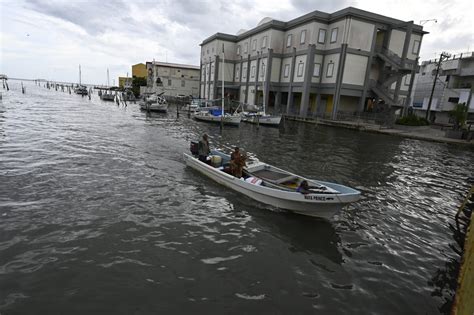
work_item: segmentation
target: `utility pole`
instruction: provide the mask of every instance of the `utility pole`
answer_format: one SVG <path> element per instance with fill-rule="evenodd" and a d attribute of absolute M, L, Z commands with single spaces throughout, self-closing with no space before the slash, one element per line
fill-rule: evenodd
<path fill-rule="evenodd" d="M 433 84 L 430 96 L 426 113 L 426 119 L 429 120 L 431 112 L 431 106 L 434 92 L 439 72 L 440 67 L 443 60 L 448 58 L 452 55 L 446 52 L 442 52 L 440 56 L 439 60 L 436 67 L 435 77 L 433 81 Z"/>

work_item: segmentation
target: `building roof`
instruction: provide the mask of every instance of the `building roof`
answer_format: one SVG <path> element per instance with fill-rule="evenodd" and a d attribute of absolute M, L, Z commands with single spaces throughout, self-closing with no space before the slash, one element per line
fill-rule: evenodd
<path fill-rule="evenodd" d="M 149 62 L 147 60 L 146 64 L 153 64 L 158 66 L 174 68 L 187 69 L 196 70 L 200 70 L 200 68 L 199 66 L 180 64 L 175 63 L 159 62 L 157 61 Z"/>
<path fill-rule="evenodd" d="M 228 41 L 236 42 L 255 34 L 267 29 L 275 29 L 284 31 L 312 21 L 322 22 L 327 24 L 332 23 L 347 17 L 355 17 L 360 19 L 379 23 L 389 25 L 394 28 L 405 28 L 411 21 L 403 21 L 352 7 L 347 7 L 347 8 L 337 11 L 331 14 L 319 11 L 314 11 L 301 16 L 287 22 L 276 20 L 261 21 L 257 27 L 237 35 L 233 35 L 222 33 L 217 33 L 205 39 L 200 45 L 204 45 L 216 39 Z M 414 24 L 413 27 L 413 33 L 428 34 L 428 32 L 424 31 L 422 26 Z"/>

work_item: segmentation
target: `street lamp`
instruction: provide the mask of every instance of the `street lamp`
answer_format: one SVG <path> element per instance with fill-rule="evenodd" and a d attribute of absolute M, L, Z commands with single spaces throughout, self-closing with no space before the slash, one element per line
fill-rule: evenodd
<path fill-rule="evenodd" d="M 432 22 L 437 23 L 437 19 L 428 19 L 426 20 L 420 20 L 420 25 L 423 25 L 431 21 L 434 21 Z"/>

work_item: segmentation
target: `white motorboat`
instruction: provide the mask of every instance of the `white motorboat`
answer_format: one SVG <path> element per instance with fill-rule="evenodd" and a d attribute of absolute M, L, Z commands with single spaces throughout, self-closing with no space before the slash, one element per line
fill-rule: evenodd
<path fill-rule="evenodd" d="M 146 96 L 143 100 L 139 102 L 139 105 L 142 110 L 150 111 L 154 111 L 164 113 L 166 113 L 168 109 L 168 104 L 165 98 L 160 95 L 155 94 L 151 94 L 153 95 Z"/>
<path fill-rule="evenodd" d="M 280 122 L 281 122 L 282 116 L 278 115 L 277 116 L 265 114 L 264 112 L 258 112 L 254 113 L 248 112 L 243 112 L 242 115 L 242 121 L 245 122 L 256 124 L 266 125 L 271 126 L 279 126 Z"/>
<path fill-rule="evenodd" d="M 210 159 L 210 164 L 203 163 L 195 155 L 183 153 L 184 159 L 187 165 L 223 185 L 262 203 L 278 208 L 285 209 L 299 214 L 329 219 L 345 205 L 360 199 L 360 192 L 352 188 L 339 184 L 308 179 L 259 161 L 258 160 L 247 162 L 247 166 L 243 170 L 244 177 L 238 178 L 225 172 L 227 166 L 230 160 L 230 156 L 213 149 Z M 304 194 L 297 191 L 297 187 L 305 180 L 311 185 L 309 193 Z M 196 147 L 195 143 L 190 147 Z"/>

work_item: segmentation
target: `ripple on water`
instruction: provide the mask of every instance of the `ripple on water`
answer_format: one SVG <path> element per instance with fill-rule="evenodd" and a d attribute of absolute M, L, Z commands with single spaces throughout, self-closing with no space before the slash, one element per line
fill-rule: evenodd
<path fill-rule="evenodd" d="M 467 186 L 466 179 L 474 161 L 472 150 L 445 145 L 285 121 L 280 128 L 259 128 L 249 125 L 219 131 L 219 127 L 195 122 L 182 114 L 177 120 L 174 110 L 165 115 L 147 115 L 134 104 L 118 106 L 101 102 L 94 93 L 92 100 L 29 85 L 25 94 L 18 93 L 19 83 L 12 82 L 10 92 L 5 92 L 0 112 L 0 267 L 0 313 L 63 313 L 84 307 L 84 300 L 91 309 L 114 313 L 192 312 L 209 313 L 211 301 L 233 306 L 238 313 L 258 313 L 275 310 L 290 313 L 312 313 L 315 309 L 327 314 L 376 313 L 408 314 L 443 313 L 452 298 L 451 273 L 460 257 L 452 250 L 454 242 L 449 224 Z M 308 177 L 348 184 L 361 190 L 364 198 L 347 207 L 330 222 L 322 221 L 269 210 L 252 200 L 232 192 L 184 166 L 181 154 L 189 150 L 189 140 L 195 140 L 204 132 L 209 133 L 212 146 L 229 150 L 236 145 L 245 149 L 250 156 Z"/>

